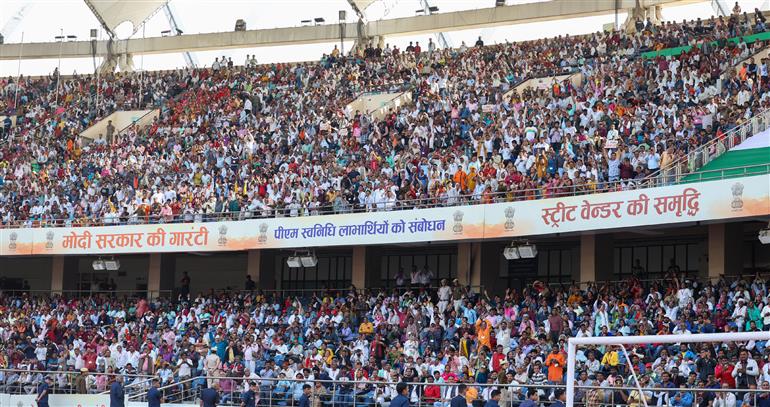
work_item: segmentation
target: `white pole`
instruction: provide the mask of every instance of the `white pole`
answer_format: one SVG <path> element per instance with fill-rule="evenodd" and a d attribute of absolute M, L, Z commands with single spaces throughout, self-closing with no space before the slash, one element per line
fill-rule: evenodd
<path fill-rule="evenodd" d="M 570 338 L 569 342 L 575 345 L 585 345 L 589 344 L 602 345 L 635 344 L 644 344 L 664 342 L 671 343 L 723 342 L 740 342 L 752 340 L 770 340 L 770 331 L 759 331 L 757 332 L 717 333 L 709 334 L 689 334 L 667 335 L 626 336 L 618 337 L 592 337 Z"/>
<path fill-rule="evenodd" d="M 138 108 L 142 110 L 143 92 L 143 88 L 144 66 L 144 52 L 141 56 L 141 67 L 140 78 L 139 99 Z M 142 27 L 143 31 L 143 38 L 144 40 L 145 36 L 146 23 L 143 23 Z"/>
<path fill-rule="evenodd" d="M 57 75 L 57 81 L 56 98 L 56 102 L 58 106 L 59 95 L 61 82 L 61 62 L 63 42 L 64 41 L 63 28 L 61 28 L 60 31 L 60 39 L 59 37 L 60 45 L 58 62 Z"/>
<path fill-rule="evenodd" d="M 18 93 L 20 85 L 20 71 L 24 40 L 24 32 L 22 32 L 21 37 L 20 49 L 18 61 L 17 72 L 17 77 L 15 90 L 14 101 L 14 108 L 18 117 L 18 111 L 17 101 Z"/>
<path fill-rule="evenodd" d="M 640 396 L 645 407 L 648 407 L 648 405 L 640 383 L 631 363 L 631 360 L 625 347 L 626 346 L 620 346 L 625 356 L 627 362 L 627 366 L 631 366 L 630 371 L 635 383 Z"/>
<path fill-rule="evenodd" d="M 571 339 L 575 338 L 571 338 L 568 342 L 567 370 L 566 407 L 572 407 L 574 404 L 574 389 L 575 379 L 576 349 L 576 345 Z"/>
<path fill-rule="evenodd" d="M 99 117 L 99 107 L 100 85 L 100 72 L 105 59 L 106 58 L 102 58 L 102 60 L 99 64 L 96 71 L 96 80 L 97 84 L 96 89 L 96 94 L 95 113 L 95 117 Z M 97 38 L 100 42 L 101 36 L 101 30 L 99 27 L 97 34 Z M 98 40 L 97 45 L 98 47 Z"/>

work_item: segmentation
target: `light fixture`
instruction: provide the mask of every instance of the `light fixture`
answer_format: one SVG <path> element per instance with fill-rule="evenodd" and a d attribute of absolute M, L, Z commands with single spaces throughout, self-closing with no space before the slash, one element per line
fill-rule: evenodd
<path fill-rule="evenodd" d="M 503 252 L 504 257 L 508 260 L 516 260 L 520 258 L 520 255 L 518 249 L 515 245 L 511 245 L 506 247 Z"/>
<path fill-rule="evenodd" d="M 438 12 L 439 8 L 436 6 L 429 6 L 429 11 L 430 13 L 434 13 Z"/>
<path fill-rule="evenodd" d="M 496 7 L 506 6 L 505 5 L 505 0 L 496 0 L 495 3 Z"/>
<path fill-rule="evenodd" d="M 759 230 L 758 237 L 759 241 L 763 244 L 770 244 L 770 223 L 769 223 L 767 228 Z"/>
<path fill-rule="evenodd" d="M 120 269 L 120 264 L 119 260 L 112 258 L 107 260 L 103 261 L 104 266 L 106 270 L 111 271 L 115 271 Z"/>
<path fill-rule="evenodd" d="M 172 30 L 163 30 L 165 31 L 161 31 L 161 35 L 164 37 L 165 37 L 169 35 L 170 35 L 171 31 Z"/>
<path fill-rule="evenodd" d="M 302 266 L 302 264 L 300 258 L 296 256 L 290 256 L 292 257 L 288 257 L 286 262 L 288 267 L 293 268 L 298 268 Z"/>
<path fill-rule="evenodd" d="M 94 271 L 102 271 L 106 270 L 106 266 L 104 261 L 100 259 L 99 259 L 92 261 L 92 267 Z"/>
<path fill-rule="evenodd" d="M 314 18 L 316 25 L 321 24 L 323 24 L 325 21 L 325 19 L 320 17 L 316 17 L 318 18 Z"/>
<path fill-rule="evenodd" d="M 518 242 L 514 241 L 509 245 L 504 248 L 503 252 L 503 256 L 508 260 L 529 259 L 537 257 L 537 250 L 535 244 L 526 243 L 522 244 Z"/>
<path fill-rule="evenodd" d="M 300 259 L 302 266 L 307 268 L 314 267 L 317 265 L 317 259 L 315 255 L 310 253 L 308 253 L 308 254 L 300 256 Z"/>
<path fill-rule="evenodd" d="M 72 41 L 77 39 L 77 36 L 75 35 L 68 35 L 66 36 L 68 41 Z"/>
<path fill-rule="evenodd" d="M 535 245 L 533 244 L 526 244 L 518 247 L 519 253 L 521 258 L 527 259 L 534 258 L 537 256 L 537 250 Z"/>

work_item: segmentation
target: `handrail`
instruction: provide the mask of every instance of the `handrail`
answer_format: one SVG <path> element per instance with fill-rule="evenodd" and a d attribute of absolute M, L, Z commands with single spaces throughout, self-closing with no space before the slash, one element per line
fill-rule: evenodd
<path fill-rule="evenodd" d="M 76 375 L 80 373 L 79 371 L 57 370 L 50 370 L 7 368 L 0 368 L 0 372 L 7 372 L 30 373 L 47 375 L 58 374 L 72 375 Z M 94 374 L 112 376 L 137 377 L 138 378 L 152 378 L 155 377 L 151 375 L 135 374 L 114 373 L 100 372 L 89 372 L 89 374 Z"/>
<path fill-rule="evenodd" d="M 37 289 L 25 289 L 11 288 L 5 289 L 0 286 L 0 297 L 9 296 L 23 295 L 25 294 L 34 296 L 40 294 L 50 297 L 60 296 L 65 297 L 69 294 L 109 295 L 113 297 L 120 295 L 130 296 L 131 294 L 144 295 L 150 291 L 159 295 L 172 294 L 174 290 L 101 290 L 80 290 L 66 289 L 62 290 L 54 289 L 45 290 Z"/>
<path fill-rule="evenodd" d="M 24 387 L 31 384 L 36 386 L 38 382 L 33 380 L 29 381 L 17 381 L 9 383 L 7 380 L 11 375 L 30 375 L 34 376 L 51 377 L 55 378 L 51 391 L 55 393 L 75 394 L 77 390 L 74 386 L 74 379 L 82 373 L 78 371 L 62 370 L 42 370 L 26 369 L 0 368 L 0 372 L 4 377 L 0 384 L 3 388 L 5 393 L 18 394 L 22 394 L 26 393 Z M 87 376 L 106 376 L 108 379 L 108 383 L 116 377 L 121 376 L 133 382 L 125 387 L 133 387 L 140 383 L 146 383 L 151 380 L 153 376 L 148 375 L 99 372 L 88 372 Z M 87 388 L 89 394 L 105 394 L 106 390 L 100 391 L 95 384 Z M 59 381 L 55 379 L 63 374 L 67 381 L 68 385 L 63 387 L 59 385 Z M 19 393 L 13 393 L 15 388 Z"/>
<path fill-rule="evenodd" d="M 628 278 L 623 279 L 613 280 L 572 281 L 556 282 L 542 282 L 545 286 L 561 288 L 575 286 L 580 287 L 592 285 L 600 290 L 606 287 L 621 284 L 627 288 L 630 282 Z M 757 276 L 770 278 L 770 273 L 743 273 L 745 274 L 727 275 L 724 274 L 715 276 L 700 277 L 696 275 L 681 275 L 684 279 L 701 283 L 710 283 L 716 280 L 718 283 L 720 280 L 735 281 L 740 280 L 748 276 L 753 277 Z M 663 287 L 666 283 L 671 284 L 675 281 L 670 279 L 652 278 L 641 279 L 635 278 L 633 279 L 648 288 L 653 283 L 660 283 Z M 656 274 L 663 275 L 669 274 L 664 271 Z"/>
<path fill-rule="evenodd" d="M 385 388 L 396 388 L 397 382 L 385 380 L 310 380 L 291 378 L 250 378 L 230 376 L 216 376 L 200 375 L 158 387 L 161 392 L 175 404 L 199 399 L 197 392 L 204 386 L 195 386 L 195 382 L 205 382 L 209 385 L 230 380 L 232 388 L 225 390 L 218 390 L 217 393 L 225 395 L 227 400 L 223 405 L 239 404 L 239 400 L 234 395 L 242 393 L 243 382 L 249 380 L 257 383 L 260 396 L 268 396 L 267 405 L 290 401 L 293 396 L 291 388 L 276 392 L 276 384 L 280 382 L 296 385 L 311 384 L 311 395 L 316 396 L 316 388 L 313 384 L 321 384 L 325 391 L 320 395 L 347 405 L 367 405 L 366 400 L 375 398 L 378 392 Z M 566 389 L 566 384 L 556 384 L 548 383 L 538 384 L 513 382 L 509 383 L 491 383 L 429 382 L 425 381 L 421 382 L 406 381 L 411 399 L 416 398 L 418 406 L 425 404 L 431 406 L 432 397 L 426 397 L 423 392 L 427 386 L 436 386 L 442 388 L 463 385 L 479 388 L 478 398 L 484 400 L 484 392 L 490 389 L 506 389 L 516 394 L 523 394 L 524 389 L 542 390 L 544 397 L 558 389 Z M 692 393 L 696 395 L 700 392 L 723 393 L 752 393 L 761 394 L 767 391 L 762 389 L 686 388 L 671 388 L 641 385 L 643 392 L 665 393 L 672 395 L 678 392 Z M 574 388 L 580 390 L 625 391 L 638 391 L 639 387 L 634 379 L 624 378 L 624 384 L 603 386 L 576 384 Z M 126 401 L 143 401 L 146 396 L 146 392 L 127 395 Z M 443 391 L 439 399 L 444 400 Z M 339 401 L 340 396 L 345 399 Z"/>
<path fill-rule="evenodd" d="M 374 208 L 358 205 L 336 209 L 333 204 L 319 207 L 306 216 L 303 212 L 308 208 L 302 207 L 297 210 L 297 217 L 311 216 L 420 209 L 424 208 L 481 205 L 489 203 L 516 202 L 521 201 L 591 195 L 601 193 L 631 190 L 640 190 L 664 186 L 687 184 L 696 182 L 684 179 L 689 173 L 680 173 L 673 175 L 664 172 L 660 177 L 653 179 L 646 178 L 638 180 L 630 179 L 597 184 L 596 190 L 582 189 L 586 186 L 559 187 L 555 192 L 546 193 L 545 187 L 533 189 L 512 190 L 492 193 L 482 196 L 475 194 L 460 195 L 456 197 L 435 197 L 410 200 L 374 202 Z M 254 210 L 242 209 L 236 212 L 225 212 L 210 213 L 202 212 L 184 213 L 170 217 L 157 214 L 141 216 L 134 214 L 126 221 L 120 221 L 118 217 L 106 222 L 104 217 L 81 220 L 83 224 L 72 223 L 78 219 L 36 219 L 16 220 L 9 223 L 0 224 L 0 228 L 12 229 L 19 228 L 34 228 L 131 225 L 144 224 L 208 222 L 291 217 L 291 208 L 279 206 L 275 207 L 258 208 Z M 698 172 L 703 180 L 707 174 L 716 174 L 707 181 L 727 179 L 743 176 L 754 176 L 768 173 L 769 164 L 756 164 L 752 165 L 703 171 Z"/>

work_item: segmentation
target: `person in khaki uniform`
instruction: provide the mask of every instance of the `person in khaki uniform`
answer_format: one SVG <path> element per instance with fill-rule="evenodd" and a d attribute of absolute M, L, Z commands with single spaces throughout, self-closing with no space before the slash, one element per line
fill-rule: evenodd
<path fill-rule="evenodd" d="M 88 372 L 89 372 L 87 368 L 81 368 L 80 373 L 76 376 L 74 386 L 75 384 L 75 389 L 78 394 L 88 394 L 88 389 L 87 382 Z"/>

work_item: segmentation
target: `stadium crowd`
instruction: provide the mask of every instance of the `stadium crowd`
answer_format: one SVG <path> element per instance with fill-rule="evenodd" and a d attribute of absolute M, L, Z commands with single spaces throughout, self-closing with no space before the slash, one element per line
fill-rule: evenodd
<path fill-rule="evenodd" d="M 742 36 L 766 31 L 764 15 L 758 13 L 658 25 L 639 21 L 635 33 L 617 32 L 494 45 L 438 49 L 432 42 L 424 51 L 418 43 L 405 49 L 367 47 L 348 57 L 335 50 L 317 63 L 257 65 L 253 57 L 242 67 L 218 59 L 212 68 L 113 75 L 0 79 L 2 111 L 6 112 L 0 155 L 0 218 L 4 224 L 28 226 L 60 224 L 74 225 L 153 221 L 193 221 L 223 213 L 234 217 L 289 216 L 357 210 L 392 210 L 420 199 L 422 204 L 451 204 L 466 200 L 489 202 L 505 199 L 527 199 L 634 187 L 644 178 L 683 162 L 678 159 L 689 151 L 725 133 L 768 106 L 768 61 L 750 61 L 737 71 L 732 67 L 765 46 L 764 40 L 746 44 Z M 77 134 L 112 111 L 139 107 L 160 107 L 160 117 L 148 128 L 108 129 L 101 139 L 87 145 Z M 412 91 L 412 102 L 377 119 L 364 112 L 345 112 L 345 106 L 363 91 Z M 523 80 L 566 73 L 580 73 L 582 80 L 553 81 L 549 88 L 510 92 Z M 694 44 L 679 55 L 642 58 L 641 53 Z"/>
<path fill-rule="evenodd" d="M 292 405 L 301 397 L 303 384 L 312 383 L 315 407 L 332 397 L 335 404 L 350 405 L 355 395 L 357 404 L 386 403 L 395 397 L 395 382 L 410 382 L 409 397 L 414 401 L 442 406 L 466 386 L 467 404 L 496 397 L 503 406 L 523 404 L 526 399 L 546 403 L 563 392 L 540 386 L 565 384 L 567 337 L 657 335 L 770 330 L 770 292 L 764 278 L 723 280 L 704 283 L 673 275 L 644 287 L 639 281 L 598 284 L 586 286 L 536 284 L 521 291 L 507 289 L 503 295 L 477 293 L 443 279 L 439 289 L 416 286 L 402 290 L 350 290 L 303 297 L 282 296 L 247 290 L 238 295 L 205 293 L 148 301 L 144 299 L 35 297 L 25 294 L 0 297 L 0 368 L 21 369 L 15 372 L 0 370 L 0 391 L 33 393 L 43 376 L 34 370 L 62 372 L 54 376 L 56 391 L 99 392 L 107 390 L 114 373 L 126 375 L 126 386 L 144 386 L 147 380 L 133 375 L 158 376 L 169 398 L 180 398 L 201 388 L 214 387 L 234 403 L 256 381 L 263 404 Z M 589 346 L 577 349 L 577 384 L 600 389 L 577 389 L 576 400 L 589 406 L 616 405 L 642 405 L 642 394 L 650 405 L 691 406 L 767 406 L 769 393 L 740 392 L 744 389 L 768 389 L 770 385 L 770 349 L 764 341 L 689 344 L 657 343 L 627 346 L 628 358 L 619 346 Z M 669 390 L 621 390 L 616 387 L 634 385 L 632 370 L 644 388 Z M 717 388 L 737 390 L 725 394 L 708 390 Z"/>

